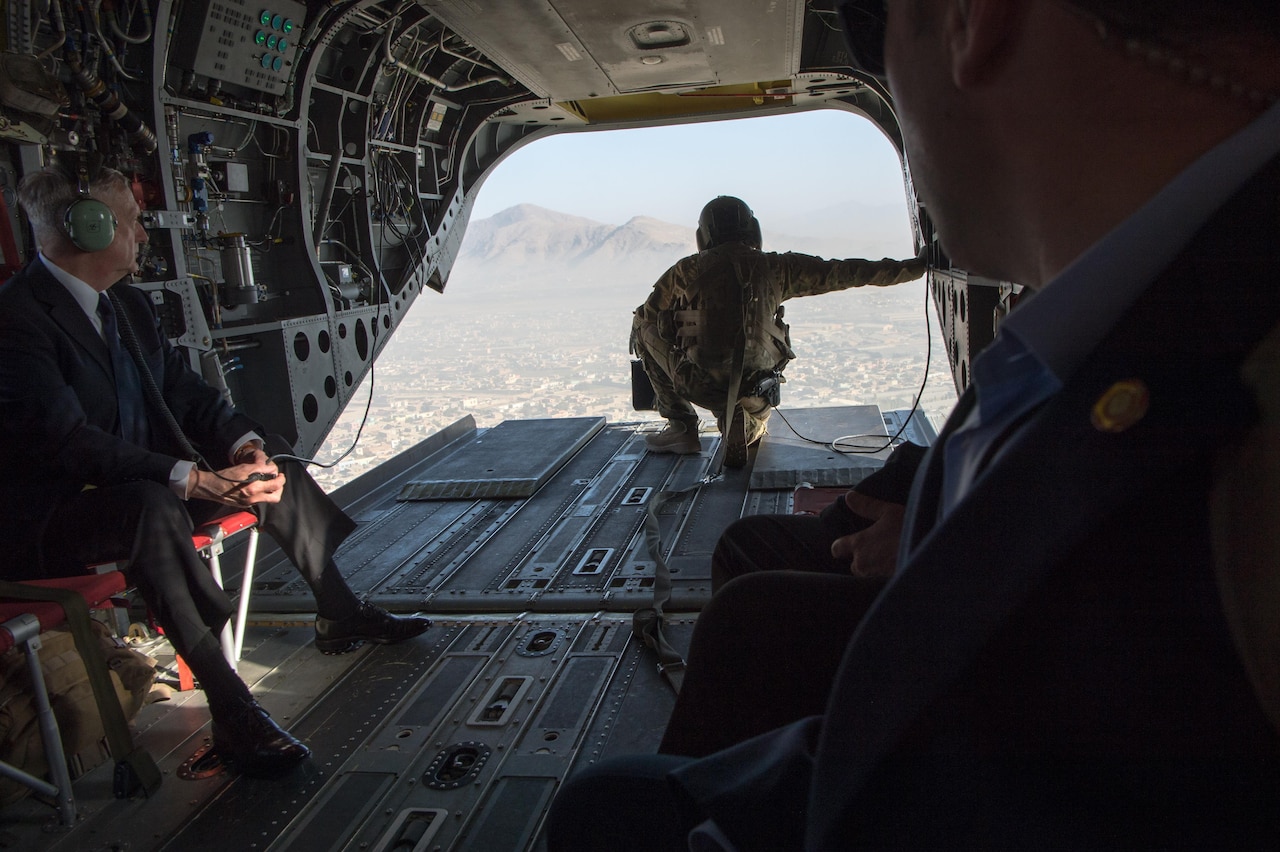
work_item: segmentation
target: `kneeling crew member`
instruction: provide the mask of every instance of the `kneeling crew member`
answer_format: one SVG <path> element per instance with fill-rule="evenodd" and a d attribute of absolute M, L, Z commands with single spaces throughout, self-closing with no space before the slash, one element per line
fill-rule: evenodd
<path fill-rule="evenodd" d="M 919 278 L 925 271 L 925 260 L 827 260 L 802 253 L 763 253 L 760 225 L 749 207 L 737 197 L 719 196 L 702 209 L 697 232 L 698 253 L 680 260 L 658 279 L 648 300 L 635 310 L 631 343 L 654 389 L 655 407 L 668 422 L 662 431 L 646 437 L 647 448 L 655 452 L 699 453 L 697 405 L 712 411 L 726 444 L 725 466 L 740 467 L 746 463 L 748 449 L 764 435 L 784 366 L 794 357 L 781 303 L 787 299 L 865 286 L 887 286 Z M 735 395 L 731 413 L 729 394 Z"/>

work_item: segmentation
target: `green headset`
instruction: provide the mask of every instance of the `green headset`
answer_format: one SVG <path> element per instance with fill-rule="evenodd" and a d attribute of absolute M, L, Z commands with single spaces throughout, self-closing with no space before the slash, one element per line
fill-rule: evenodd
<path fill-rule="evenodd" d="M 112 244 L 118 224 L 116 217 L 108 205 L 91 197 L 89 188 L 91 183 L 88 166 L 82 164 L 74 174 L 68 169 L 64 169 L 70 178 L 73 174 L 77 198 L 66 208 L 63 219 L 63 228 L 69 239 L 76 248 L 86 252 L 102 251 Z"/>

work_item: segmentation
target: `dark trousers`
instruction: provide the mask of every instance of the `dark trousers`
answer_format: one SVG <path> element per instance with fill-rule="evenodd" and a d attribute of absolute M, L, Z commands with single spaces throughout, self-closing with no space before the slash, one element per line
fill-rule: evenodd
<path fill-rule="evenodd" d="M 850 571 L 848 563 L 833 559 L 830 548 L 835 539 L 864 529 L 868 522 L 849 511 L 841 497 L 820 515 L 757 515 L 744 517 L 728 526 L 718 539 L 712 558 L 712 588 L 716 593 L 732 579 L 757 572 L 774 571 L 804 572 L 848 575 Z"/>
<path fill-rule="evenodd" d="M 701 614 L 693 635 L 683 687 L 657 754 L 613 758 L 589 765 L 569 778 L 556 796 L 546 824 L 549 852 L 688 850 L 687 834 L 708 817 L 668 775 L 695 760 L 825 710 L 830 689 L 849 640 L 879 590 L 851 576 L 770 571 L 741 576 L 716 594 Z M 780 807 L 776 814 L 761 817 L 781 836 L 796 842 L 777 846 L 778 837 L 761 838 L 753 848 L 783 849 L 798 846 L 793 810 Z"/>
<path fill-rule="evenodd" d="M 887 580 L 852 577 L 848 563 L 831 557 L 832 541 L 867 528 L 869 521 L 852 513 L 844 499 L 837 499 L 819 515 L 761 515 L 744 517 L 729 526 L 718 540 L 712 559 L 713 597 L 698 619 L 691 642 L 684 681 L 660 748 L 661 753 L 703 756 L 810 715 L 822 713 L 846 645 Z M 925 449 L 905 443 L 896 448 L 881 470 L 867 477 L 854 490 L 887 502 L 904 502 Z"/>
<path fill-rule="evenodd" d="M 612 759 L 591 765 L 569 777 L 560 789 L 549 813 L 545 829 L 548 849 L 555 852 L 688 852 L 687 834 L 705 819 L 685 794 L 666 777 L 668 773 L 686 764 L 689 759 L 664 755 L 637 755 Z"/>
<path fill-rule="evenodd" d="M 702 757 L 768 731 L 824 711 L 832 683 L 850 638 L 883 586 L 883 581 L 863 580 L 847 575 L 771 571 L 741 576 L 716 593 L 700 615 L 691 640 L 685 677 L 659 748 L 661 753 Z"/>
<path fill-rule="evenodd" d="M 733 523 L 722 535 L 713 554 L 713 598 L 700 614 L 692 637 L 683 684 L 657 754 L 616 758 L 590 765 L 567 780 L 554 801 L 546 826 L 549 852 L 688 850 L 688 834 L 706 818 L 669 775 L 686 764 L 806 717 L 822 714 L 846 647 L 886 581 L 852 577 L 848 565 L 830 557 L 833 539 L 865 529 L 869 521 L 854 515 L 841 498 L 819 516 L 750 516 Z M 905 444 L 893 453 L 883 470 L 868 478 L 856 489 L 879 499 L 903 502 L 924 449 Z M 775 827 L 780 838 L 798 838 L 779 813 Z M 774 838 L 759 838 L 758 848 L 775 848 Z"/>
<path fill-rule="evenodd" d="M 745 517 L 731 524 L 718 540 L 712 559 L 713 592 L 718 590 L 735 577 L 762 571 L 794 571 L 849 575 L 850 565 L 832 558 L 830 549 L 834 540 L 864 530 L 871 522 L 852 513 L 843 499 L 839 497 L 819 515 L 757 515 Z M 868 476 L 852 490 L 877 499 L 905 505 L 915 473 L 925 453 L 925 448 L 905 442 L 895 448 L 881 469 Z"/>
<path fill-rule="evenodd" d="M 83 573 L 87 564 L 126 559 L 126 576 L 140 593 L 177 650 L 188 662 L 215 704 L 221 697 L 218 692 L 233 689 L 234 674 L 218 652 L 217 636 L 233 610 L 229 597 L 215 584 L 208 569 L 192 548 L 191 538 L 195 525 L 234 511 L 231 507 L 209 502 L 179 500 L 165 484 L 141 481 L 82 491 L 59 506 L 46 525 L 42 541 L 42 570 L 45 576 L 68 576 Z M 313 480 L 301 464 L 281 460 L 278 466 L 287 479 L 281 502 L 254 506 L 264 532 L 276 541 L 314 592 L 318 614 L 339 619 L 352 613 L 358 601 L 333 563 L 332 554 L 356 526 Z M 267 452 L 282 451 L 272 440 Z"/>
<path fill-rule="evenodd" d="M 854 578 L 846 561 L 833 559 L 830 549 L 834 539 L 864 529 L 868 522 L 849 511 L 843 499 L 838 499 L 820 515 L 763 515 L 746 517 L 730 525 L 718 540 L 712 559 L 713 596 L 698 618 L 691 641 L 684 680 L 659 751 L 701 757 L 810 715 L 822 713 L 843 652 L 857 626 L 887 582 L 882 578 Z"/>

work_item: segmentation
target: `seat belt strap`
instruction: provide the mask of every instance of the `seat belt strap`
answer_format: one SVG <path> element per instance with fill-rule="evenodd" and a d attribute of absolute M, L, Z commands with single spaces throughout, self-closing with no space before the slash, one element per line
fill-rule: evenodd
<path fill-rule="evenodd" d="M 686 665 L 682 655 L 667 641 L 662 629 L 665 622 L 664 607 L 670 602 L 671 582 L 670 570 L 662 554 L 659 515 L 669 503 L 688 494 L 693 494 L 721 477 L 727 445 L 727 435 L 723 435 L 708 468 L 709 472 L 692 485 L 680 490 L 659 492 L 650 499 L 646 512 L 645 537 L 648 553 L 654 564 L 654 592 L 652 605 L 636 611 L 633 615 L 632 633 L 657 654 L 659 671 L 677 695 L 681 689 Z M 746 344 L 745 326 L 740 323 L 736 337 L 724 417 L 726 430 L 731 427 L 740 389 Z"/>

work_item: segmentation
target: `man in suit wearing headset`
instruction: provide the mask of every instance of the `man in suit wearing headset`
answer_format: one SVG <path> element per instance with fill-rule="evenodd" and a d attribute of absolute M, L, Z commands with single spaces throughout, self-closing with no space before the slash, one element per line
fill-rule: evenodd
<path fill-rule="evenodd" d="M 316 646 L 338 654 L 363 642 L 400 642 L 427 631 L 431 621 L 420 616 L 395 616 L 357 599 L 332 560 L 334 549 L 356 527 L 295 461 L 275 461 L 268 455 L 291 450 L 279 437 L 264 441 L 262 427 L 230 406 L 220 391 L 207 384 L 160 332 L 145 295 L 124 281 L 138 271 L 137 251 L 148 239 L 129 180 L 111 169 L 71 176 L 63 169 L 48 168 L 26 176 L 18 193 L 40 248 L 40 256 L 0 288 L 0 454 L 6 474 L 0 481 L 0 577 L 18 579 L 76 574 L 95 562 L 128 559 L 127 573 L 205 689 L 213 722 L 213 739 L 220 756 L 249 774 L 271 775 L 288 769 L 310 755 L 307 747 L 271 721 L 222 654 L 217 637 L 233 608 L 191 547 L 193 524 L 236 509 L 256 511 L 263 530 L 278 542 L 313 591 L 317 603 Z M 163 402 L 143 390 L 152 380 Z M 130 356 L 129 330 L 137 342 Z"/>
<path fill-rule="evenodd" d="M 1280 843 L 1280 292 L 1280 5 L 1268 0 L 858 0 L 837 3 L 851 53 L 868 73 L 886 74 L 913 182 L 949 255 L 959 267 L 1033 288 L 973 365 L 973 380 L 916 475 L 904 517 L 897 571 L 848 640 L 823 711 L 703 757 L 655 755 L 595 763 L 567 782 L 547 820 L 550 850 L 1117 849 L 1275 849 Z M 854 577 L 794 572 L 791 595 L 770 600 L 777 619 L 800 618 Z M 808 676 L 803 659 L 757 674 L 764 687 Z M 731 581 L 725 591 L 764 577 L 757 572 Z"/>

